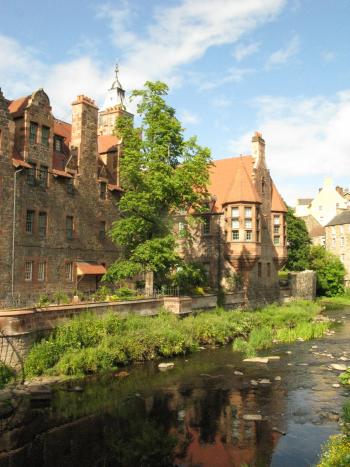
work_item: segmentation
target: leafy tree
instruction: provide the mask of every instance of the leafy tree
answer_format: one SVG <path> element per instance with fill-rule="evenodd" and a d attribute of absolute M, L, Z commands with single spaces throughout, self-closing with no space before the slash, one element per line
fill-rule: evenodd
<path fill-rule="evenodd" d="M 312 246 L 310 251 L 309 264 L 310 269 L 316 271 L 317 281 L 317 293 L 320 295 L 333 296 L 344 293 L 344 279 L 346 271 L 343 264 L 337 256 L 327 251 L 321 246 Z"/>
<path fill-rule="evenodd" d="M 203 209 L 203 201 L 207 198 L 208 170 L 210 159 L 210 150 L 198 145 L 195 137 L 186 140 L 180 121 L 176 118 L 174 109 L 166 103 L 165 98 L 168 92 L 167 84 L 159 82 L 146 82 L 144 89 L 134 91 L 131 97 L 140 99 L 136 110 L 142 122 L 140 129 L 134 128 L 132 120 L 126 117 L 119 118 L 116 123 L 116 133 L 123 141 L 120 171 L 121 175 L 121 184 L 125 192 L 119 203 L 120 219 L 115 222 L 110 233 L 112 239 L 121 248 L 120 257 L 109 269 L 106 278 L 118 281 L 148 271 L 153 271 L 159 279 L 165 277 L 171 269 L 181 264 L 176 248 L 176 238 L 173 227 L 173 214 L 179 210 L 197 212 Z"/>
<path fill-rule="evenodd" d="M 309 268 L 309 257 L 311 242 L 304 220 L 296 217 L 292 208 L 288 207 L 286 218 L 288 246 L 288 260 L 286 264 L 286 269 L 293 271 L 301 271 Z"/>

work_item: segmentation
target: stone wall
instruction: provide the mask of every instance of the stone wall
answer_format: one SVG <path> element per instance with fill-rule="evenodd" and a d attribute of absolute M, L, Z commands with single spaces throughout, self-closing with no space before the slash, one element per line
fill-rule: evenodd
<path fill-rule="evenodd" d="M 316 272 L 307 270 L 300 272 L 293 272 L 289 273 L 289 281 L 290 295 L 293 299 L 297 299 L 314 300 L 316 296 Z"/>

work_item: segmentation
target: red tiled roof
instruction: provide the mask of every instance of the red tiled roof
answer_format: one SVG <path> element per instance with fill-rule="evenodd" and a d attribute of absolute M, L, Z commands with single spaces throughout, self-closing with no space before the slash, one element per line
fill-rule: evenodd
<path fill-rule="evenodd" d="M 14 158 L 13 157 L 12 162 L 13 166 L 16 168 L 20 167 L 27 168 L 32 168 L 32 166 L 28 163 L 23 160 Z"/>
<path fill-rule="evenodd" d="M 9 111 L 12 116 L 17 116 L 21 114 L 26 106 L 28 105 L 29 100 L 31 96 L 30 95 L 11 101 L 8 108 Z"/>
<path fill-rule="evenodd" d="M 260 203 L 261 201 L 260 197 L 252 182 L 251 176 L 253 169 L 253 161 L 251 156 L 243 156 L 239 157 L 212 161 L 214 162 L 209 171 L 210 173 L 210 180 L 208 190 L 212 195 L 216 196 L 216 208 L 221 209 L 223 204 L 230 202 L 238 202 L 242 201 Z"/>
<path fill-rule="evenodd" d="M 99 154 L 103 154 L 103 153 L 115 151 L 117 150 L 117 146 L 120 142 L 119 138 L 115 136 L 111 135 L 99 135 L 98 138 L 98 150 Z"/>
<path fill-rule="evenodd" d="M 102 275 L 106 273 L 106 269 L 103 265 L 99 264 L 95 264 L 86 262 L 78 262 L 77 265 L 77 274 L 78 276 L 89 275 Z"/>
<path fill-rule="evenodd" d="M 60 120 L 54 119 L 54 126 L 53 130 L 55 134 L 64 138 L 67 145 L 70 143 L 71 139 L 71 124 L 68 123 Z"/>
<path fill-rule="evenodd" d="M 287 212 L 287 208 L 285 203 L 277 190 L 276 186 L 275 185 L 273 181 L 272 183 L 272 196 L 271 207 L 271 211 L 280 212 Z"/>

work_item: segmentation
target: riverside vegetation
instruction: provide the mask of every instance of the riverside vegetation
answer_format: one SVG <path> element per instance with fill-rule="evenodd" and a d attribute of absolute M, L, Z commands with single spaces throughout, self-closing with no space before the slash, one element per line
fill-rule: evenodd
<path fill-rule="evenodd" d="M 226 311 L 220 308 L 213 312 L 204 312 L 181 319 L 163 310 L 154 318 L 136 316 L 120 317 L 114 314 L 109 314 L 101 317 L 90 314 L 82 315 L 58 326 L 51 336 L 34 345 L 25 361 L 25 372 L 27 377 L 43 375 L 60 375 L 79 376 L 114 369 L 135 361 L 143 361 L 189 353 L 199 350 L 200 346 L 207 345 L 211 346 L 222 345 L 233 341 L 233 349 L 243 351 L 249 355 L 254 355 L 257 350 L 270 347 L 276 342 L 292 342 L 300 338 L 305 340 L 322 336 L 329 326 L 330 322 L 316 321 L 322 306 L 314 302 L 299 301 L 281 306 L 271 305 L 256 311 Z"/>

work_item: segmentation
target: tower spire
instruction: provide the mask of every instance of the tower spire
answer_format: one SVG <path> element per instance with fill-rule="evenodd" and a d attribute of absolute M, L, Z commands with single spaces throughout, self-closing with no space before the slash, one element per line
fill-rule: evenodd
<path fill-rule="evenodd" d="M 110 100 L 114 102 L 116 97 L 116 105 L 121 106 L 124 110 L 125 108 L 124 102 L 125 98 L 125 91 L 122 86 L 119 80 L 118 73 L 119 75 L 119 67 L 117 63 L 115 66 L 115 79 L 112 84 L 111 88 L 109 89 L 110 95 Z"/>

